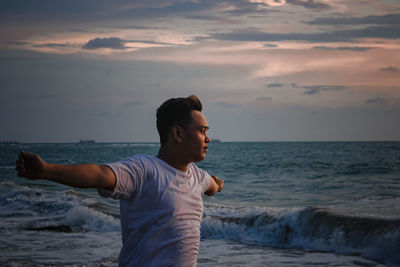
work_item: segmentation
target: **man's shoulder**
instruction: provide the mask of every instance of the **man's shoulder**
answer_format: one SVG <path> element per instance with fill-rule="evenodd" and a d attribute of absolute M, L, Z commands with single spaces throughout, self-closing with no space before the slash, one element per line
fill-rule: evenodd
<path fill-rule="evenodd" d="M 189 163 L 188 167 L 189 165 L 189 169 L 190 168 L 198 170 L 203 170 L 201 167 L 197 166 L 198 165 L 194 162 L 190 162 L 192 163 Z"/>
<path fill-rule="evenodd" d="M 116 162 L 110 164 L 106 164 L 106 165 L 125 166 L 134 166 L 144 168 L 155 165 L 155 160 L 156 162 L 155 156 L 145 155 L 140 154 L 136 154 L 129 157 L 127 157 Z"/>
<path fill-rule="evenodd" d="M 155 156 L 146 155 L 142 154 L 136 154 L 129 157 L 123 159 L 120 161 L 135 162 L 135 161 L 138 162 L 140 161 L 145 162 L 154 161 Z"/>
<path fill-rule="evenodd" d="M 193 162 L 189 164 L 189 168 L 191 169 L 191 172 L 195 174 L 208 175 L 207 171 L 206 171 L 199 167 L 194 163 Z"/>

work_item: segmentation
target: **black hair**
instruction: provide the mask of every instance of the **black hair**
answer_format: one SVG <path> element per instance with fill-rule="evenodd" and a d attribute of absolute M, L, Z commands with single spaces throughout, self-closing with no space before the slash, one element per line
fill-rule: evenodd
<path fill-rule="evenodd" d="M 193 95 L 185 98 L 182 97 L 178 98 L 172 98 L 165 101 L 157 110 L 156 116 L 157 118 L 157 129 L 160 137 L 160 141 L 161 145 L 166 144 L 169 134 L 171 130 L 174 125 L 178 125 L 182 127 L 186 127 L 192 120 L 191 114 L 192 110 L 202 111 L 202 105 L 200 101 L 197 96 Z"/>

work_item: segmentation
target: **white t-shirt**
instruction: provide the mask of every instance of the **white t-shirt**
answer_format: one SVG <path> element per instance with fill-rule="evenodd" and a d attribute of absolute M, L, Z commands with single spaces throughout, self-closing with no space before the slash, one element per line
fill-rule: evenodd
<path fill-rule="evenodd" d="M 196 266 L 200 239 L 200 227 L 203 214 L 203 205 L 202 196 L 209 186 L 210 182 L 210 175 L 191 162 L 186 172 L 175 169 L 164 161 L 154 156 L 137 155 L 112 164 L 107 164 L 115 173 L 117 181 L 113 192 L 102 189 L 98 189 L 100 196 L 120 199 L 120 209 L 123 247 L 120 252 L 119 261 L 119 266 Z"/>

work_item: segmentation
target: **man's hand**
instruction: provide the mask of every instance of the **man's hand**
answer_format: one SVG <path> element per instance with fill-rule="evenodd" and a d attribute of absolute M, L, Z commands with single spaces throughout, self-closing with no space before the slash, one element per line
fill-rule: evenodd
<path fill-rule="evenodd" d="M 217 185 L 218 186 L 218 190 L 216 191 L 221 192 L 223 188 L 224 180 L 220 179 L 216 176 L 211 176 Z"/>
<path fill-rule="evenodd" d="M 23 177 L 25 177 L 31 179 L 44 179 L 45 177 L 45 168 L 46 164 L 38 155 L 21 151 L 20 152 L 18 156 L 18 160 L 16 162 L 16 168 L 18 176 Z"/>
<path fill-rule="evenodd" d="M 208 188 L 205 192 L 206 195 L 211 196 L 215 195 L 217 192 L 221 192 L 223 188 L 224 181 L 216 176 L 211 176 L 212 179 L 210 179 L 210 184 Z"/>

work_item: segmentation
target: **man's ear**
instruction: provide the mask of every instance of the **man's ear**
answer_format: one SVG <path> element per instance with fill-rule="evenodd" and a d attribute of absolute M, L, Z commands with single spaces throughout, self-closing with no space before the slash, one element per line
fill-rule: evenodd
<path fill-rule="evenodd" d="M 173 127 L 171 132 L 173 140 L 178 143 L 182 143 L 183 139 L 183 131 L 182 127 L 181 127 L 177 125 L 173 126 Z"/>

